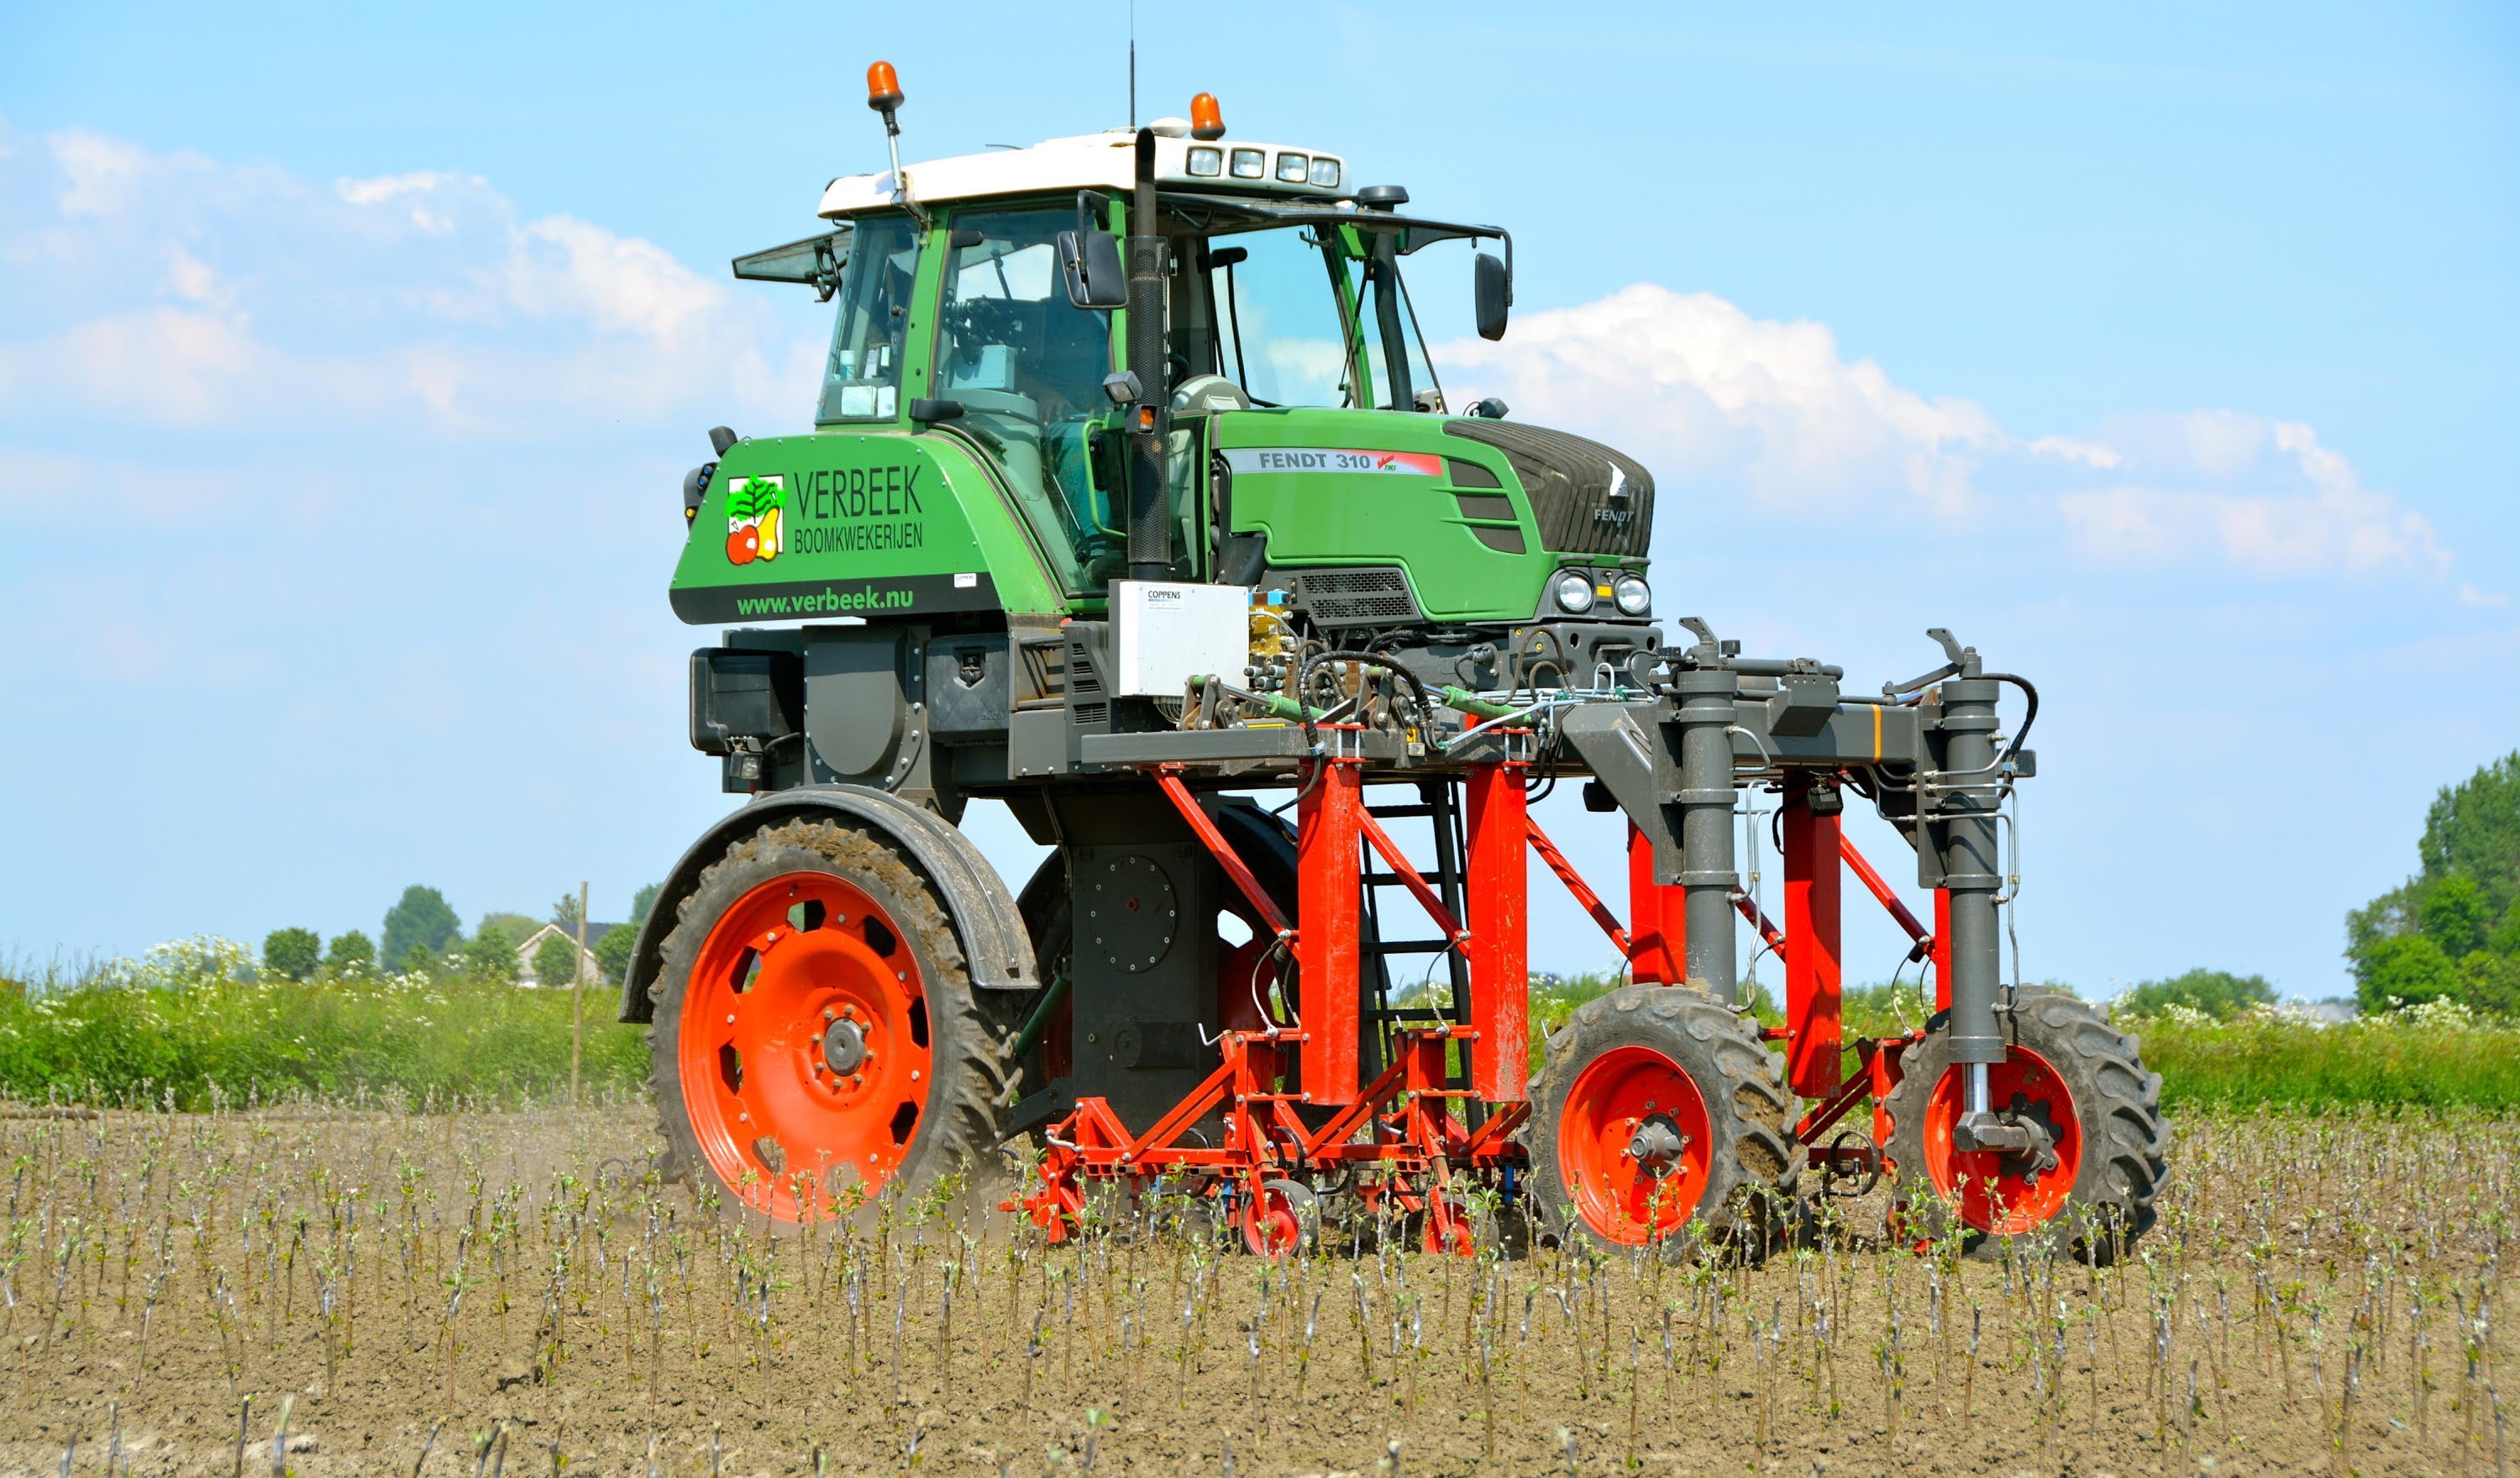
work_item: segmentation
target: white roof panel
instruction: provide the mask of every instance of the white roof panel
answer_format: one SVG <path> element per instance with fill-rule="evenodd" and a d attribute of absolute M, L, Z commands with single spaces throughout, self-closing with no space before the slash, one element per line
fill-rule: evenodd
<path fill-rule="evenodd" d="M 1134 135 L 1125 129 L 1103 133 L 1048 140 L 1027 149 L 991 151 L 904 166 L 914 199 L 922 204 L 1088 189 L 1126 191 L 1134 181 Z M 1329 201 L 1351 197 L 1355 187 L 1341 159 L 1299 147 L 1229 138 L 1210 144 L 1159 134 L 1156 139 L 1156 177 L 1163 185 L 1212 191 L 1247 191 L 1270 199 Z M 836 178 L 827 188 L 818 214 L 835 219 L 898 205 L 893 175 L 888 171 Z M 1339 163 L 1336 185 L 1283 182 L 1276 176 L 1287 155 L 1309 162 L 1325 157 Z M 1266 178 L 1235 177 L 1236 157 L 1255 154 L 1261 159 Z M 1215 170 L 1192 174 L 1193 150 L 1204 167 L 1214 150 Z"/>

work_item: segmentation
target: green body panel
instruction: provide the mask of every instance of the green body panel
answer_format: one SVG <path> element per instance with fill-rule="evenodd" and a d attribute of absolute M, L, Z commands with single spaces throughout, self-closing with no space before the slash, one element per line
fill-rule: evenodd
<path fill-rule="evenodd" d="M 1541 550 L 1539 531 L 1506 457 L 1490 446 L 1444 434 L 1444 417 L 1391 411 L 1289 408 L 1228 412 L 1215 418 L 1212 442 L 1234 466 L 1231 515 L 1236 532 L 1267 532 L 1269 564 L 1277 568 L 1397 564 L 1404 567 L 1426 617 L 1443 622 L 1515 622 L 1532 618 L 1548 577 L 1562 562 Z M 1449 468 L 1456 462 L 1475 463 L 1492 473 L 1512 504 L 1512 520 L 1466 517 Z M 1481 542 L 1477 529 L 1518 530 L 1523 554 L 1501 551 Z M 1335 451 L 1405 454 L 1400 460 L 1373 459 L 1382 470 L 1357 470 L 1353 458 L 1309 454 Z M 1460 490 L 1498 498 L 1498 486 Z M 1432 457 L 1442 471 L 1418 472 Z M 1269 450 L 1288 453 L 1282 458 L 1251 455 Z"/>
<path fill-rule="evenodd" d="M 866 617 L 908 617 L 979 610 L 1056 613 L 1061 608 L 1022 529 L 1016 525 L 995 481 L 966 442 L 941 433 L 835 429 L 806 435 L 741 441 L 720 462 L 675 572 L 671 594 L 676 615 L 692 624 Z"/>

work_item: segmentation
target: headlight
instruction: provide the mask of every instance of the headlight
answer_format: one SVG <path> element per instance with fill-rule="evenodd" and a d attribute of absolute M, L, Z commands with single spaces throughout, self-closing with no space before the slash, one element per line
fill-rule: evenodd
<path fill-rule="evenodd" d="M 1339 160 L 1317 156 L 1311 161 L 1309 181 L 1312 186 L 1334 189 L 1339 185 L 1341 168 Z"/>
<path fill-rule="evenodd" d="M 1552 582 L 1552 594 L 1556 604 L 1567 613 L 1580 615 L 1590 611 L 1598 598 L 1591 576 L 1583 571 L 1568 571 L 1560 574 Z"/>
<path fill-rule="evenodd" d="M 1193 147 L 1188 153 L 1187 173 L 1199 177 L 1214 177 L 1223 173 L 1223 151 L 1212 147 Z"/>
<path fill-rule="evenodd" d="M 1651 591 L 1645 580 L 1636 576 L 1626 576 L 1614 584 L 1614 597 L 1618 610 L 1630 617 L 1642 617 L 1649 612 L 1651 604 Z"/>
<path fill-rule="evenodd" d="M 1266 154 L 1263 150 L 1238 148 L 1232 151 L 1231 160 L 1231 173 L 1236 179 L 1261 179 L 1266 177 Z"/>
<path fill-rule="evenodd" d="M 1306 182 L 1309 176 L 1310 157 L 1304 154 L 1287 152 L 1279 156 L 1277 169 L 1277 179 L 1282 182 L 1302 184 Z"/>

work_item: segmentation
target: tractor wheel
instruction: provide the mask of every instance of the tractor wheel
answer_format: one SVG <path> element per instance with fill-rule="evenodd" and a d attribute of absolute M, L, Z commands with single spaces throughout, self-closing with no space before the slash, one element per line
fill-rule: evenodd
<path fill-rule="evenodd" d="M 1539 1211 L 1552 1230 L 1605 1246 L 1630 1247 L 1669 1241 L 1693 1226 L 1708 1244 L 1750 1257 L 1764 1256 L 1793 1196 L 1797 1168 L 1789 1132 L 1793 1105 L 1752 1022 L 1695 989 L 1633 984 L 1584 1004 L 1549 1041 L 1547 1062 L 1532 1083 L 1531 1178 Z"/>
<path fill-rule="evenodd" d="M 1990 1104 L 1999 1111 L 2037 1121 L 2052 1141 L 2052 1167 L 2012 1152 L 1955 1150 L 1952 1135 L 1964 1104 L 1962 1074 L 1950 1060 L 1948 1034 L 1937 1033 L 1906 1051 L 1902 1079 L 1882 1105 L 1891 1124 L 1886 1152 L 1898 1179 L 1893 1216 L 1904 1233 L 1925 1243 L 1958 1233 L 1964 1251 L 1991 1256 L 2005 1236 L 2044 1236 L 2060 1255 L 2100 1266 L 2114 1260 L 2156 1220 L 2155 1201 L 2167 1174 L 2168 1129 L 2159 1109 L 2160 1078 L 2142 1069 L 2135 1040 L 2116 1031 L 2096 1008 L 2062 992 L 2024 987 L 2015 1009 L 2003 1017 L 2011 1060 L 1990 1068 Z"/>
<path fill-rule="evenodd" d="M 703 871 L 663 944 L 652 1033 L 652 1085 L 673 1171 L 695 1188 L 789 1223 L 844 1207 L 847 1188 L 922 1190 L 994 1146 L 1008 1073 L 999 1056 L 1004 1028 L 973 996 L 961 945 L 931 884 L 869 832 L 829 821 L 797 820 L 759 829 Z"/>

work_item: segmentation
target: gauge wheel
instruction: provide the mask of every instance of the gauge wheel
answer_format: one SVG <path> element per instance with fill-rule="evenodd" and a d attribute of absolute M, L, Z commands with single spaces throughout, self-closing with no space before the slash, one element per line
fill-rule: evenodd
<path fill-rule="evenodd" d="M 1241 1220 L 1245 1247 L 1257 1257 L 1278 1258 L 1310 1252 L 1317 1243 L 1321 1222 L 1319 1196 L 1310 1186 L 1288 1178 L 1271 1178 L 1262 1182 L 1245 1198 Z"/>
<path fill-rule="evenodd" d="M 1631 985 L 1585 1003 L 1547 1043 L 1547 1062 L 1532 1083 L 1531 1183 L 1538 1212 L 1551 1232 L 1613 1248 L 1695 1243 L 1735 1256 L 1764 1257 L 1793 1199 L 1797 1168 L 1791 1135 L 1792 1104 L 1753 1021 L 1691 987 Z"/>
<path fill-rule="evenodd" d="M 1893 1213 L 1898 1230 L 1920 1245 L 1957 1237 L 1962 1251 L 1991 1256 L 2007 1237 L 2045 1237 L 2059 1254 L 2097 1266 L 2112 1262 L 2155 1223 L 2157 1198 L 2167 1176 L 2168 1126 L 2159 1108 L 2161 1079 L 2143 1068 L 2136 1040 L 2115 1030 L 2097 1008 L 2067 993 L 2044 988 L 2022 988 L 2015 1008 L 1999 1018 L 2009 1043 L 2009 1061 L 1990 1067 L 1989 1105 L 2001 1114 L 2035 1125 L 2047 1153 L 1956 1149 L 1952 1137 L 1964 1104 L 1962 1072 L 1951 1062 L 1948 1032 L 1935 1033 L 1903 1054 L 1901 1080 L 1883 1104 L 1891 1125 L 1886 1153 L 1897 1178 Z"/>
<path fill-rule="evenodd" d="M 848 1210 L 878 1191 L 918 1195 L 992 1151 L 1006 1091 L 1005 1023 L 974 997 L 961 945 L 931 883 L 876 835 L 833 821 L 796 820 L 761 828 L 704 869 L 662 946 L 652 1031 L 652 1085 L 672 1170 L 698 1192 L 788 1223 Z"/>

